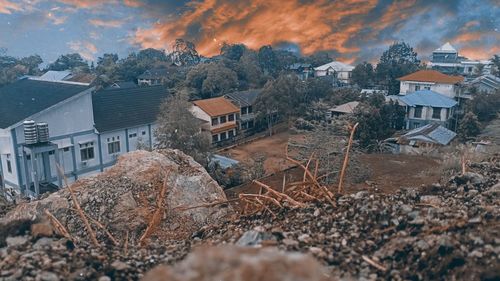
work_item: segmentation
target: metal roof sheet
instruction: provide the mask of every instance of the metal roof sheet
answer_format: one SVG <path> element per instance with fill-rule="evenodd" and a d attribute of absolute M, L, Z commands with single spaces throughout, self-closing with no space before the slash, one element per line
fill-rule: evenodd
<path fill-rule="evenodd" d="M 449 108 L 454 107 L 458 103 L 452 99 L 440 94 L 430 90 L 420 90 L 422 91 L 417 91 L 404 96 L 399 97 L 400 100 L 409 106 L 427 106 L 434 107 Z"/>

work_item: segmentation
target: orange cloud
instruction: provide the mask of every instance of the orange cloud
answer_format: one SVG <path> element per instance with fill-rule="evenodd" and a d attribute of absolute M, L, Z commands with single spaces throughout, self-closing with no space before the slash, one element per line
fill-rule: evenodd
<path fill-rule="evenodd" d="M 105 0 L 107 1 L 99 0 L 58 0 L 59 2 L 79 8 L 87 9 L 92 8 L 99 6 L 101 6 L 104 4 L 116 3 L 116 0 Z"/>
<path fill-rule="evenodd" d="M 465 47 L 460 49 L 460 54 L 463 55 L 468 58 L 476 60 L 480 60 L 489 58 L 493 57 L 494 54 L 500 55 L 500 46 L 497 45 L 490 48 L 486 47 Z"/>
<path fill-rule="evenodd" d="M 132 41 L 142 47 L 167 48 L 177 38 L 185 38 L 195 42 L 200 53 L 204 55 L 213 55 L 219 53 L 221 42 L 236 43 L 242 43 L 251 48 L 258 48 L 263 45 L 287 42 L 294 43 L 300 46 L 303 53 L 308 54 L 321 50 L 334 50 L 343 54 L 351 54 L 357 52 L 358 48 L 348 46 L 349 40 L 365 27 L 361 18 L 371 11 L 377 4 L 377 0 L 356 0 L 336 1 L 322 0 L 310 2 L 306 2 L 299 0 L 277 1 L 260 0 L 248 1 L 226 1 L 206 0 L 201 2 L 192 2 L 187 5 L 191 8 L 177 19 L 161 23 L 157 23 L 148 29 L 138 29 Z"/>
<path fill-rule="evenodd" d="M 16 3 L 11 2 L 7 0 L 0 0 L 0 15 L 1 13 L 6 14 L 11 14 L 13 10 L 14 11 L 21 11 L 22 9 L 20 5 Z"/>
<path fill-rule="evenodd" d="M 122 26 L 124 22 L 124 20 L 109 20 L 95 19 L 91 19 L 90 18 L 89 23 L 96 27 L 102 27 L 113 28 L 117 28 Z"/>
<path fill-rule="evenodd" d="M 123 1 L 126 6 L 133 7 L 139 7 L 143 6 L 143 3 L 138 0 L 125 0 Z"/>

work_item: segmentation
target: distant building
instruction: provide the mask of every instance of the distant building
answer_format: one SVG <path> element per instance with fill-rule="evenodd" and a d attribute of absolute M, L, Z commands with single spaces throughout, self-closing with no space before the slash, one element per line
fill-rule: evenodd
<path fill-rule="evenodd" d="M 161 69 L 155 69 L 147 70 L 142 74 L 137 77 L 139 87 L 140 86 L 151 86 L 160 85 L 164 84 L 164 83 L 168 77 L 169 73 L 168 69 L 163 68 Z"/>
<path fill-rule="evenodd" d="M 345 84 L 349 84 L 352 76 L 352 71 L 354 68 L 354 66 L 337 61 L 332 61 L 332 62 L 322 65 L 318 67 L 314 68 L 315 74 L 316 77 L 331 76 L 333 77 L 334 82 L 337 81 Z"/>
<path fill-rule="evenodd" d="M 252 130 L 255 125 L 255 102 L 260 94 L 262 90 L 260 89 L 251 89 L 251 90 L 235 92 L 225 95 L 225 97 L 233 102 L 236 106 L 240 108 L 239 117 L 237 121 L 238 125 L 238 129 L 244 131 Z"/>
<path fill-rule="evenodd" d="M 46 81 L 31 79 L 23 79 L 0 88 L 0 179 L 0 187 L 9 189 L 17 193 L 32 197 L 61 186 L 61 178 L 57 170 L 58 164 L 70 182 L 85 177 L 96 174 L 115 164 L 118 155 L 135 150 L 140 145 L 151 148 L 154 143 L 153 132 L 156 126 L 156 118 L 161 103 L 168 95 L 168 91 L 161 86 L 129 89 L 102 90 L 95 93 L 95 88 L 81 83 L 62 81 Z M 28 120 L 32 120 L 36 123 L 48 126 L 48 131 L 43 134 L 45 140 L 39 141 L 34 130 L 23 123 Z"/>
<path fill-rule="evenodd" d="M 393 147 L 395 153 L 414 154 L 422 154 L 433 150 L 439 147 L 448 145 L 456 136 L 456 133 L 438 124 L 429 124 L 424 126 L 414 129 L 399 137 L 386 140 L 386 143 L 393 144 L 389 147 Z"/>
<path fill-rule="evenodd" d="M 237 116 L 240 111 L 240 109 L 227 99 L 223 97 L 217 97 L 208 99 L 193 101 L 193 105 L 191 109 L 192 114 L 199 119 L 208 122 L 202 126 L 202 130 L 208 131 L 211 135 L 211 140 L 212 144 L 221 143 L 235 138 L 237 133 Z"/>
<path fill-rule="evenodd" d="M 117 81 L 108 86 L 106 89 L 123 89 L 136 88 L 139 86 L 132 81 Z"/>
<path fill-rule="evenodd" d="M 406 129 L 413 129 L 429 124 L 434 123 L 448 127 L 450 118 L 453 114 L 453 110 L 458 103 L 453 99 L 430 90 L 421 90 L 402 96 L 392 96 L 397 100 L 399 104 L 406 107 Z"/>
<path fill-rule="evenodd" d="M 435 70 L 421 70 L 399 78 L 398 79 L 400 82 L 400 95 L 406 95 L 418 91 L 425 90 L 429 90 L 446 96 L 450 98 L 454 98 L 460 95 L 460 83 L 463 83 L 464 78 L 460 76 L 455 76 L 447 75 Z"/>
<path fill-rule="evenodd" d="M 499 90 L 500 90 L 500 78 L 490 74 L 486 75 L 483 75 L 479 77 L 476 78 L 468 83 L 471 86 L 475 87 L 480 92 L 493 93 Z"/>
<path fill-rule="evenodd" d="M 31 79 L 36 80 L 52 82 L 58 82 L 63 81 L 80 83 L 85 84 L 91 84 L 96 78 L 95 74 L 88 73 L 73 73 L 69 70 L 59 71 L 54 71 L 50 70 L 45 73 L 39 77 L 31 77 Z"/>
<path fill-rule="evenodd" d="M 439 48 L 433 51 L 429 65 L 433 69 L 447 74 L 476 75 L 489 74 L 491 69 L 492 62 L 489 60 L 470 60 L 467 58 L 459 55 L 458 51 L 448 42 Z M 477 73 L 479 64 L 484 66 L 482 72 L 484 73 Z"/>
<path fill-rule="evenodd" d="M 291 65 L 288 68 L 289 71 L 296 74 L 299 79 L 304 80 L 314 75 L 314 70 L 311 64 L 303 63 L 295 63 Z"/>

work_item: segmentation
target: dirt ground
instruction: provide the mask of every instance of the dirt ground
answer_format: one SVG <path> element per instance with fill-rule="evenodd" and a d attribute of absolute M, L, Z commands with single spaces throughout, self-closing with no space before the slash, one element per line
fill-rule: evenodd
<path fill-rule="evenodd" d="M 421 185 L 428 185 L 434 183 L 439 182 L 441 174 L 439 170 L 439 160 L 435 158 L 427 156 L 413 155 L 377 154 L 362 154 L 359 159 L 370 168 L 371 172 L 370 179 L 363 183 L 352 185 L 347 183 L 348 188 L 352 191 L 371 189 L 379 189 L 375 191 L 386 193 L 392 193 L 401 188 L 408 187 L 417 187 Z"/>
<path fill-rule="evenodd" d="M 223 155 L 242 162 L 251 164 L 253 160 L 261 155 L 265 156 L 264 168 L 266 172 L 266 176 L 286 169 L 292 166 L 290 162 L 285 160 L 285 149 L 289 138 L 301 138 L 297 135 L 292 135 L 288 132 L 281 132 L 269 137 L 265 137 L 240 146 L 234 147 L 222 152 Z"/>
<path fill-rule="evenodd" d="M 370 169 L 370 178 L 363 183 L 355 184 L 345 182 L 347 192 L 355 192 L 363 190 L 369 190 L 384 193 L 393 193 L 401 188 L 408 187 L 418 187 L 422 185 L 428 185 L 440 181 L 439 160 L 426 156 L 403 155 L 383 154 L 362 154 L 359 159 Z M 299 168 L 294 167 L 273 174 L 259 180 L 262 182 L 278 190 L 283 186 L 283 177 L 287 183 L 303 180 L 303 171 Z M 253 183 L 248 183 L 225 191 L 229 198 L 234 198 L 241 193 L 258 193 L 260 187 Z"/>

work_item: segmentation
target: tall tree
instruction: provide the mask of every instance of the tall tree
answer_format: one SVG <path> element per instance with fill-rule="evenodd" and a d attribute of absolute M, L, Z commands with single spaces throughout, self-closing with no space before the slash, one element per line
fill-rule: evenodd
<path fill-rule="evenodd" d="M 278 60 L 271 46 L 267 45 L 260 48 L 258 54 L 258 58 L 259 64 L 261 68 L 265 74 L 275 75 L 278 71 Z"/>
<path fill-rule="evenodd" d="M 172 46 L 172 51 L 169 55 L 172 63 L 178 66 L 190 66 L 198 64 L 200 61 L 200 56 L 196 50 L 195 44 L 189 41 L 182 39 L 176 39 Z"/>
<path fill-rule="evenodd" d="M 201 130 L 201 123 L 192 114 L 189 110 L 191 105 L 188 101 L 188 96 L 186 92 L 180 91 L 165 100 L 161 107 L 160 113 L 158 117 L 158 127 L 155 133 L 157 141 L 156 148 L 167 148 L 178 149 L 191 156 L 198 162 L 206 166 L 210 140 L 208 134 Z"/>
<path fill-rule="evenodd" d="M 399 83 L 398 78 L 413 72 L 417 70 L 420 65 L 420 61 L 417 56 L 417 54 L 410 45 L 404 42 L 397 42 L 392 45 L 382 55 L 376 69 L 376 76 L 379 83 L 387 89 L 390 95 L 394 95 L 399 93 Z"/>
<path fill-rule="evenodd" d="M 352 72 L 352 77 L 351 79 L 353 83 L 357 85 L 361 88 L 369 88 L 373 86 L 374 86 L 375 75 L 373 67 L 371 63 L 364 62 L 355 66 L 355 67 Z"/>
<path fill-rule="evenodd" d="M 193 88 L 197 91 L 197 96 L 192 98 L 208 98 L 222 95 L 238 88 L 238 76 L 234 71 L 224 66 L 223 63 L 214 62 L 208 63 L 200 64 L 192 68 L 188 73 L 186 79 L 186 86 Z"/>
<path fill-rule="evenodd" d="M 67 70 L 75 70 L 79 72 L 87 72 L 89 71 L 89 67 L 86 61 L 82 58 L 80 54 L 76 53 L 70 53 L 72 54 L 67 54 L 59 56 L 57 60 L 48 66 L 48 70 L 60 71 Z"/>
<path fill-rule="evenodd" d="M 493 63 L 491 71 L 492 74 L 498 77 L 500 77 L 500 56 L 498 55 L 494 55 L 491 59 L 492 63 Z"/>
<path fill-rule="evenodd" d="M 247 49 L 245 45 L 243 44 L 230 44 L 224 43 L 222 47 L 221 46 L 220 54 L 226 58 L 232 60 L 239 61 Z"/>
<path fill-rule="evenodd" d="M 311 64 L 314 67 L 320 66 L 328 63 L 334 60 L 333 59 L 328 53 L 329 52 L 325 52 L 319 51 L 321 52 L 317 52 L 309 56 L 304 58 L 304 62 L 307 63 Z"/>
<path fill-rule="evenodd" d="M 481 131 L 481 124 L 478 119 L 478 118 L 474 113 L 470 111 L 466 113 L 460 121 L 460 124 L 458 128 L 458 133 L 461 139 L 464 140 L 477 136 Z"/>

